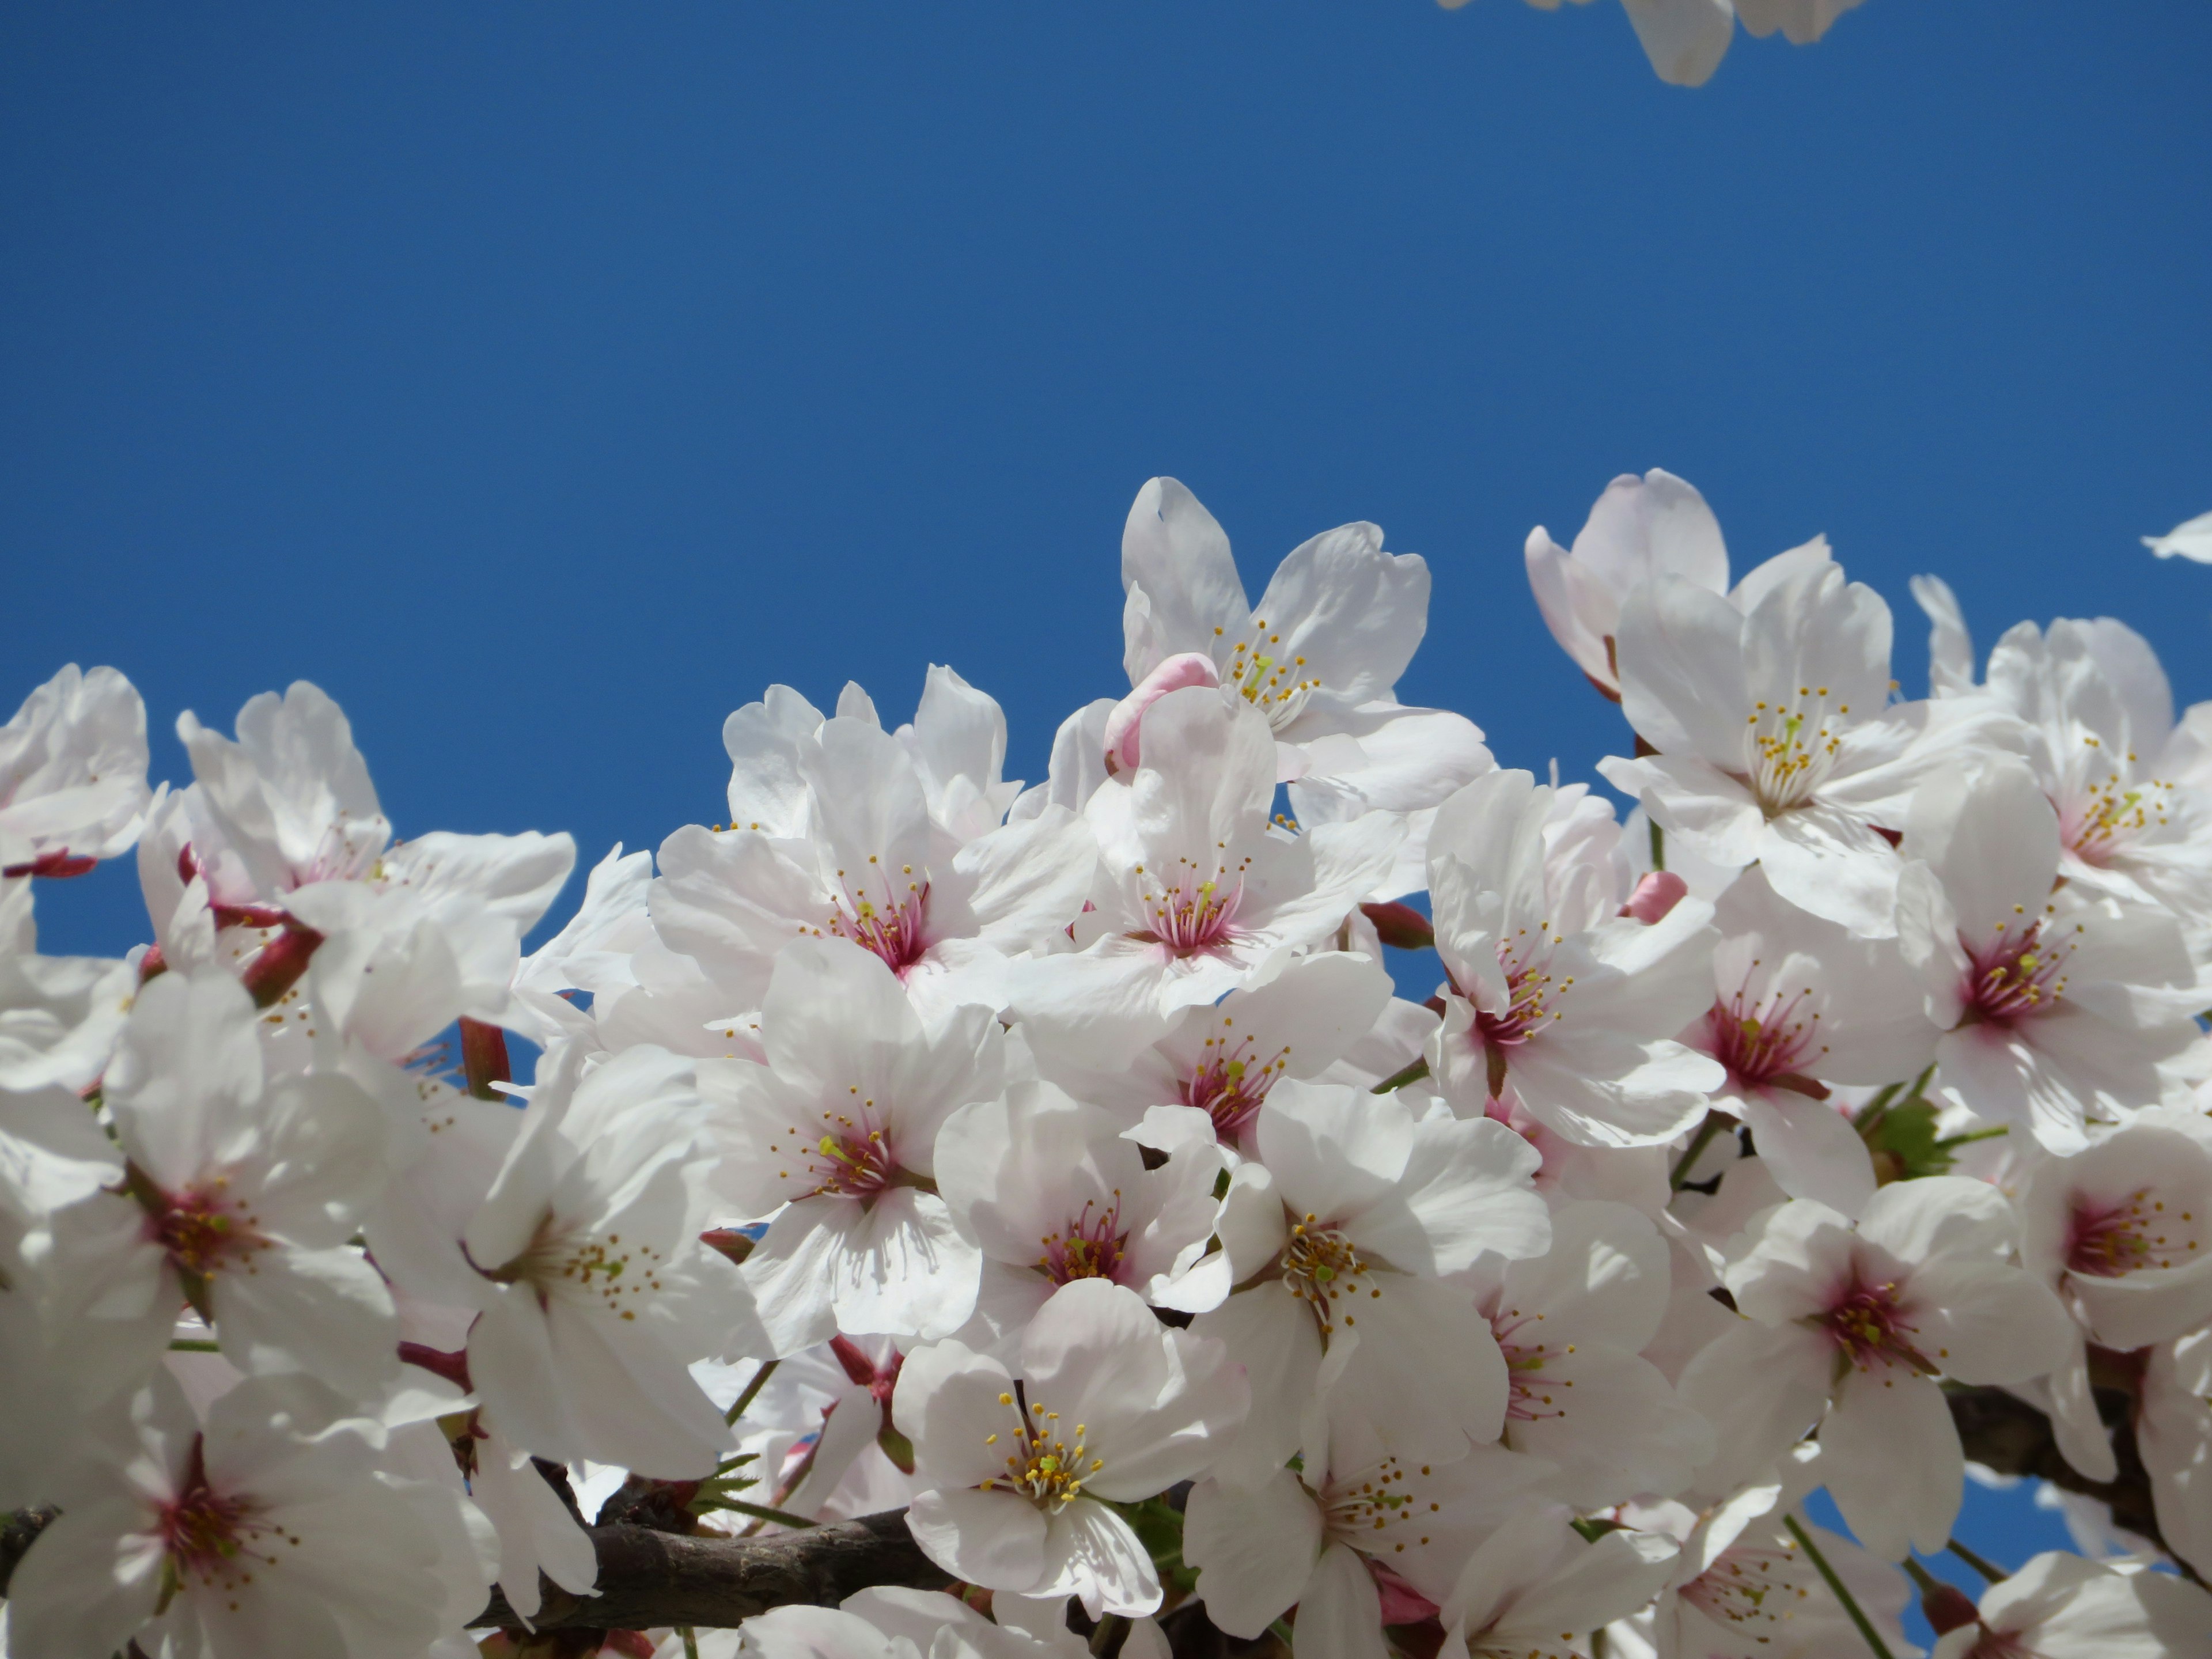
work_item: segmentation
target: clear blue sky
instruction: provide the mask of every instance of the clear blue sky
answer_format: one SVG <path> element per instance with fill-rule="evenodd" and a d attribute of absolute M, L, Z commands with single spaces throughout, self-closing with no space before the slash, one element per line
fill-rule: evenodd
<path fill-rule="evenodd" d="M 1314 531 L 1368 517 L 1435 568 L 1431 632 L 1403 691 L 1473 714 L 1505 762 L 1583 775 L 1622 731 L 1543 633 L 1521 572 L 1530 525 L 1569 537 L 1611 475 L 1664 465 L 1706 491 L 1740 567 L 1819 531 L 1900 610 L 1899 677 L 1917 690 L 1925 659 L 1905 578 L 1936 568 L 1957 586 L 1984 645 L 2021 616 L 2119 614 L 2150 635 L 2185 701 L 2211 696 L 2212 570 L 2154 563 L 2136 541 L 2212 505 L 2212 9 L 2197 0 L 1869 0 L 1811 50 L 1742 39 L 1705 89 L 1660 85 L 1612 0 L 1547 15 L 1512 0 L 1058 4 L 10 8 L 0 19 L 0 568 L 9 705 L 64 660 L 115 663 L 148 695 L 159 777 L 185 772 L 168 727 L 180 708 L 224 725 L 249 694 L 309 676 L 344 702 L 399 830 L 570 829 L 587 857 L 722 812 L 721 717 L 780 679 L 825 702 L 852 677 L 903 718 L 931 659 L 950 662 L 1008 707 L 1015 773 L 1036 777 L 1060 714 L 1121 685 L 1116 544 L 1129 497 L 1151 473 L 1181 476 L 1227 524 L 1255 593 L 1279 554 Z M 42 891 L 47 948 L 120 950 L 143 934 L 124 881 Z"/>

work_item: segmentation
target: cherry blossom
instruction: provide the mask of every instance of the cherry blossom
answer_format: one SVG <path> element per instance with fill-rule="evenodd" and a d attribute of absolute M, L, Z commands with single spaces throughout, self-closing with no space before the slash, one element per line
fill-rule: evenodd
<path fill-rule="evenodd" d="M 2163 1659 L 2200 1646 L 2212 1625 L 2212 1595 L 2172 1576 L 2140 1571 L 2124 1571 L 2055 1551 L 2039 1555 L 1982 1596 L 1976 1621 L 1942 1635 L 1933 1659 Z"/>
<path fill-rule="evenodd" d="M 1456 1110 L 1480 1115 L 1510 1081 L 1520 1103 L 1555 1133 L 1580 1144 L 1618 1147 L 1660 1145 L 1702 1118 L 1708 1092 L 1723 1083 L 1722 1067 L 1674 1039 L 1707 1000 L 1702 989 L 1714 940 L 1709 905 L 1684 898 L 1652 924 L 1622 916 L 1608 872 L 1553 852 L 1554 793 L 1524 772 L 1505 770 L 1468 786 L 1442 810 L 1430 851 L 1438 950 L 1451 976 L 1443 1025 L 1429 1042 L 1429 1067 Z"/>
<path fill-rule="evenodd" d="M 664 1479 L 696 1478 L 710 1472 L 730 1433 L 686 1368 L 694 1358 L 761 1352 L 766 1342 L 735 1270 L 697 1238 L 708 1217 L 706 1112 L 691 1061 L 642 1046 L 589 1067 L 575 1048 L 559 1051 L 550 1077 L 538 1086 L 501 1171 L 460 1240 L 478 1277 L 481 1315 L 468 1336 L 469 1374 L 504 1428 L 541 1456 L 605 1458 Z"/>
<path fill-rule="evenodd" d="M 1759 861 L 1776 890 L 1792 903 L 1870 938 L 1890 934 L 1899 859 L 1880 830 L 1899 830 L 1917 783 L 1978 747 L 2018 743 L 2010 715 L 1978 698 L 1889 706 L 1891 617 L 1887 604 L 1864 584 L 1847 583 L 1840 566 L 1825 560 L 1797 562 L 1744 607 L 1679 579 L 1665 578 L 1634 590 L 1623 604 L 1618 644 L 1624 712 L 1652 752 L 1599 763 L 1607 781 L 1638 798 L 1654 820 L 1702 857 L 1729 868 Z"/>
<path fill-rule="evenodd" d="M 1143 1302 L 1126 1288 L 1099 1279 L 1078 1279 L 1059 1289 L 1029 1325 L 1021 1346 L 1018 1373 L 952 1340 L 926 1346 L 911 1353 L 900 1376 L 894 1410 L 928 1485 L 909 1510 L 909 1524 L 923 1550 L 948 1571 L 969 1582 L 1024 1596 L 1080 1599 L 1089 1613 L 1150 1613 L 1162 1596 L 1150 1555 L 1109 1504 L 1146 1497 L 1204 1471 L 1243 1420 L 1249 1397 L 1244 1377 L 1218 1340 L 1160 1327 Z"/>
<path fill-rule="evenodd" d="M 1698 1355 L 1681 1378 L 1682 1395 L 1726 1435 L 1702 1479 L 1723 1486 L 1755 1472 L 1819 1423 L 1827 1485 L 1848 1524 L 1870 1551 L 1887 1559 L 1942 1548 L 1959 1506 L 1963 1455 L 1936 1377 L 1972 1382 L 2021 1382 L 2048 1371 L 2065 1353 L 2067 1319 L 2048 1287 L 2010 1262 L 2018 1234 L 2008 1205 L 1989 1188 L 1961 1177 L 1930 1177 L 1882 1188 L 1853 1224 L 1821 1204 L 1798 1199 L 1763 1212 L 1725 1278 L 1744 1322 Z"/>
<path fill-rule="evenodd" d="M 926 1024 L 888 968 L 872 954 L 844 940 L 796 940 L 780 955 L 759 1020 L 766 1060 L 725 1061 L 709 1078 L 720 1103 L 715 1127 L 725 1151 L 719 1184 L 743 1216 L 774 1218 L 744 1267 L 778 1353 L 796 1352 L 837 1332 L 941 1338 L 958 1330 L 974 1310 L 981 1258 L 934 1188 L 934 1147 L 945 1122 L 960 1106 L 997 1098 L 1003 1090 L 1003 1039 L 988 1009 L 962 1005 Z"/>
<path fill-rule="evenodd" d="M 1267 812 L 1274 786 L 1273 744 L 1264 716 L 1196 687 L 1170 693 L 1151 707 L 1143 721 L 1151 747 L 1127 781 L 1100 787 L 1085 810 L 1097 836 L 1102 866 L 1090 908 L 1071 920 L 1074 952 L 1031 957 L 1008 969 L 1017 1013 L 1091 1033 L 1095 1053 L 1111 1054 L 1132 1034 L 1150 1034 L 1182 1008 L 1208 1003 L 1249 981 L 1276 952 L 1325 948 L 1362 897 L 1376 889 L 1406 832 L 1396 816 L 1378 811 L 1293 836 L 1271 826 Z"/>
<path fill-rule="evenodd" d="M 1474 1443 L 1496 1440 L 1510 1395 L 1506 1368 L 1492 1331 L 1463 1288 L 1441 1281 L 1468 1272 L 1486 1251 L 1513 1259 L 1540 1253 L 1549 1240 L 1549 1219 L 1528 1185 L 1536 1158 L 1527 1143 L 1498 1123 L 1433 1116 L 1417 1121 L 1401 1103 L 1336 1085 L 1279 1083 L 1261 1109 L 1255 1136 L 1260 1159 L 1235 1171 L 1217 1227 L 1237 1293 L 1194 1322 L 1193 1329 L 1223 1340 L 1251 1378 L 1253 1407 L 1245 1431 L 1218 1473 L 1247 1486 L 1270 1478 L 1299 1447 L 1309 1401 L 1326 1387 L 1378 1415 L 1374 1428 L 1389 1449 L 1411 1460 L 1451 1461 Z"/>
<path fill-rule="evenodd" d="M 64 877 L 83 873 L 97 862 L 128 849 L 137 839 L 149 800 L 145 712 L 137 690 L 115 669 L 99 666 L 87 672 L 71 663 L 30 696 L 0 732 L 0 885 L 28 876 Z"/>
<path fill-rule="evenodd" d="M 2111 1122 L 2160 1103 L 2170 1090 L 2160 1063 L 2178 1060 L 2197 1037 L 2190 1012 L 2203 998 L 2184 937 L 2170 915 L 2057 885 L 2060 868 L 2057 817 L 2026 765 L 2001 757 L 1977 773 L 1930 778 L 1917 794 L 1902 848 L 1909 861 L 1899 885 L 1899 941 L 1925 994 L 1927 1015 L 1941 1035 L 1936 1051 L 1946 1097 L 1987 1118 L 2026 1127 L 2054 1152 L 2080 1150 L 2091 1121 Z"/>
<path fill-rule="evenodd" d="M 1389 898 L 1419 887 L 1425 834 L 1434 809 L 1452 790 L 1494 766 L 1480 730 L 1459 714 L 1400 705 L 1394 690 L 1425 632 L 1430 573 L 1419 556 L 1386 554 L 1379 526 L 1358 522 L 1312 538 L 1286 556 L 1255 610 L 1248 605 L 1224 532 L 1188 489 L 1170 477 L 1150 480 L 1132 505 L 1122 539 L 1125 663 L 1134 693 L 1107 729 L 1109 753 L 1136 740 L 1138 719 L 1158 696 L 1179 685 L 1205 685 L 1264 714 L 1279 746 L 1278 771 L 1301 823 L 1349 823 L 1376 809 L 1404 815 L 1407 830 L 1397 861 L 1373 893 Z"/>
<path fill-rule="evenodd" d="M 441 1486 L 385 1475 L 377 1468 L 383 1431 L 373 1420 L 345 1415 L 334 1396 L 301 1378 L 243 1382 L 214 1403 L 203 1425 L 164 1373 L 129 1401 L 117 1432 L 90 1442 L 94 1454 L 67 1483 L 66 1510 L 26 1557 L 10 1588 L 11 1638 L 18 1650 L 66 1659 L 106 1659 L 137 1633 L 145 1651 L 205 1653 L 211 1659 L 254 1659 L 277 1651 L 344 1656 L 346 1659 L 416 1659 L 433 1640 L 477 1610 L 491 1578 L 488 1528 Z"/>

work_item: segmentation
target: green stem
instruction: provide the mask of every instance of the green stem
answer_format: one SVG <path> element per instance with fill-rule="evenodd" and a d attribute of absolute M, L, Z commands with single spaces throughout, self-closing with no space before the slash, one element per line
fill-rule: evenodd
<path fill-rule="evenodd" d="M 734 1425 L 763 1387 L 780 1363 L 775 1359 L 765 1363 L 750 1381 L 725 1415 L 726 1425 Z"/>
<path fill-rule="evenodd" d="M 1101 1620 L 1092 1633 L 1088 1644 L 1089 1651 L 1094 1655 L 1105 1655 L 1111 1651 L 1118 1650 L 1115 1638 L 1128 1628 L 1128 1620 L 1122 1615 L 1109 1613 Z"/>
<path fill-rule="evenodd" d="M 1899 1565 L 1923 1596 L 1934 1594 L 1947 1587 L 1942 1581 L 1937 1579 L 1909 1554 Z"/>
<path fill-rule="evenodd" d="M 798 1529 L 813 1528 L 819 1525 L 817 1522 L 774 1508 L 750 1504 L 733 1498 L 725 1498 L 719 1500 L 720 1506 L 763 1520 L 772 1522 Z"/>
<path fill-rule="evenodd" d="M 1937 1149 L 1947 1152 L 1960 1146 L 1978 1141 L 2008 1135 L 2008 1126 L 1999 1125 L 1973 1130 L 1940 1139 L 1935 1144 Z"/>
<path fill-rule="evenodd" d="M 1954 1538 L 1947 1543 L 1947 1549 L 1965 1563 L 1988 1583 L 1993 1584 L 2002 1582 L 2010 1575 Z"/>
<path fill-rule="evenodd" d="M 216 1340 L 174 1339 L 168 1344 L 169 1351 L 181 1352 L 215 1353 L 221 1352 L 220 1345 Z"/>
<path fill-rule="evenodd" d="M 1698 1159 L 1725 1127 L 1728 1120 L 1719 1114 L 1711 1112 L 1696 1133 L 1688 1148 L 1674 1167 L 1669 1176 L 1670 1190 L 1679 1191 L 1686 1183 Z"/>
<path fill-rule="evenodd" d="M 678 1628 L 685 1659 L 699 1659 L 699 1650 L 694 1629 L 688 1626 Z"/>
<path fill-rule="evenodd" d="M 1652 866 L 1655 871 L 1662 872 L 1666 870 L 1663 833 L 1661 827 L 1654 818 L 1648 821 L 1649 837 Z"/>
<path fill-rule="evenodd" d="M 1417 1059 L 1406 1067 L 1374 1086 L 1370 1092 L 1378 1095 L 1393 1091 L 1425 1078 L 1430 1074 L 1429 1064 L 1425 1057 Z"/>
<path fill-rule="evenodd" d="M 1785 1528 L 1803 1549 L 1832 1593 L 1835 1595 L 1877 1659 L 1894 1659 L 1894 1656 L 1803 1527 L 1794 1515 L 1784 1514 L 1783 1519 Z"/>

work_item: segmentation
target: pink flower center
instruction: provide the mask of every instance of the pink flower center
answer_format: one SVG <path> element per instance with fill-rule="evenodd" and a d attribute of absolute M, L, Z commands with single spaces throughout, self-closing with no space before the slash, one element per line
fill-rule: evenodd
<path fill-rule="evenodd" d="M 2000 937 L 1995 945 L 1980 949 L 1962 939 L 1972 964 L 1963 988 L 1967 1019 L 2008 1024 L 2051 1010 L 2064 994 L 2067 983 L 2065 965 L 2073 948 L 2071 941 L 2046 939 L 2045 920 L 2038 920 L 2015 938 Z"/>
<path fill-rule="evenodd" d="M 2070 1212 L 2066 1261 L 2069 1272 L 2094 1278 L 2118 1278 L 2146 1268 L 2168 1268 L 2195 1259 L 2203 1242 L 2191 1210 L 2169 1212 L 2166 1204 L 2142 1188 L 2116 1204 L 2099 1205 L 2078 1194 Z"/>
<path fill-rule="evenodd" d="M 1529 1422 L 1565 1416 L 1566 1406 L 1562 1392 L 1572 1386 L 1571 1381 L 1556 1375 L 1544 1376 L 1547 1362 L 1574 1352 L 1572 1343 L 1556 1352 L 1545 1341 L 1533 1340 L 1536 1334 L 1530 1328 L 1543 1322 L 1544 1314 L 1523 1315 L 1517 1308 L 1492 1313 L 1490 1321 L 1508 1369 L 1509 1396 L 1506 1412 L 1507 1421 Z M 1524 1342 L 1518 1339 L 1523 1329 L 1529 1330 L 1530 1340 Z"/>
<path fill-rule="evenodd" d="M 928 881 L 915 878 L 912 866 L 904 866 L 896 879 L 880 869 L 872 854 L 870 874 L 878 876 L 881 891 L 871 896 L 864 881 L 860 891 L 839 872 L 845 889 L 842 901 L 830 920 L 829 931 L 871 951 L 901 976 L 923 958 L 929 944 L 927 930 Z"/>
<path fill-rule="evenodd" d="M 1363 1284 L 1366 1268 L 1351 1240 L 1337 1228 L 1321 1224 L 1310 1212 L 1294 1225 L 1280 1257 L 1282 1281 L 1292 1296 L 1307 1304 L 1326 1342 L 1340 1318 L 1347 1328 L 1356 1328 L 1356 1308 L 1364 1287 L 1370 1297 L 1380 1297 L 1381 1289 Z"/>
<path fill-rule="evenodd" d="M 1768 1547 L 1735 1547 L 1723 1552 L 1704 1573 L 1680 1590 L 1681 1599 L 1718 1624 L 1740 1629 L 1756 1644 L 1770 1643 L 1811 1595 L 1810 1585 L 1800 1580 L 1804 1568 L 1791 1544 Z"/>
<path fill-rule="evenodd" d="M 1409 1470 L 1395 1456 L 1352 1479 L 1329 1482 L 1320 1496 L 1328 1533 L 1366 1556 L 1402 1553 L 1409 1542 L 1426 1545 L 1431 1538 L 1423 1531 L 1441 1505 L 1408 1492 Z M 1392 1575 L 1395 1584 L 1417 1598 L 1419 1595 Z"/>
<path fill-rule="evenodd" d="M 1249 859 L 1241 862 L 1232 880 L 1225 867 L 1201 878 L 1198 866 L 1186 858 L 1173 884 L 1146 894 L 1145 908 L 1150 926 L 1130 936 L 1141 942 L 1163 945 L 1175 957 L 1188 957 L 1221 948 L 1236 938 L 1235 920 L 1243 896 L 1243 872 Z M 1136 873 L 1146 875 L 1142 866 Z"/>
<path fill-rule="evenodd" d="M 1506 971 L 1509 1004 L 1500 1013 L 1476 1008 L 1475 1023 L 1485 1043 L 1508 1048 L 1520 1045 L 1565 1015 L 1556 1005 L 1575 982 L 1572 975 L 1555 981 L 1549 971 L 1549 952 L 1517 961 L 1501 947 L 1500 960 Z"/>
<path fill-rule="evenodd" d="M 2142 835 L 2167 824 L 2173 786 L 2155 778 L 2130 787 L 2115 770 L 2066 804 L 2061 811 L 2061 840 L 2087 864 L 2101 867 L 2127 851 L 2130 843 Z"/>
<path fill-rule="evenodd" d="M 214 1192 L 190 1188 L 174 1194 L 154 1190 L 146 1224 L 148 1236 L 161 1245 L 178 1270 L 206 1279 L 225 1266 L 242 1262 L 273 1246 L 257 1231 L 258 1218 L 243 1201 L 226 1199 L 219 1180 Z"/>
<path fill-rule="evenodd" d="M 300 1538 L 257 1518 L 253 1504 L 240 1498 L 216 1492 L 210 1485 L 205 1470 L 203 1439 L 196 1435 L 179 1490 L 156 1510 L 156 1528 L 165 1548 L 161 1607 L 191 1579 L 231 1592 L 252 1583 L 256 1570 L 276 1565 L 276 1557 L 256 1550 L 257 1544 L 283 1540 L 297 1547 Z"/>
<path fill-rule="evenodd" d="M 862 1097 L 855 1085 L 847 1110 L 823 1112 L 823 1132 L 810 1144 L 794 1125 L 769 1145 L 769 1156 L 779 1160 L 778 1179 L 799 1183 L 790 1194 L 793 1199 L 823 1195 L 870 1199 L 899 1181 L 902 1174 L 872 1098 Z"/>
<path fill-rule="evenodd" d="M 1901 1364 L 1928 1376 L 1936 1374 L 1938 1368 L 1919 1352 L 1911 1341 L 1917 1332 L 1899 1300 L 1893 1281 L 1868 1287 L 1855 1279 L 1816 1322 L 1826 1329 L 1838 1351 L 1840 1364 L 1867 1371 L 1877 1364 Z"/>
<path fill-rule="evenodd" d="M 1227 1036 L 1206 1039 L 1203 1056 L 1189 1077 L 1178 1088 L 1182 1103 L 1207 1112 L 1220 1140 L 1233 1140 L 1248 1127 L 1286 1065 L 1287 1046 L 1268 1060 L 1255 1063 L 1249 1037 L 1238 1038 L 1232 1047 Z"/>
<path fill-rule="evenodd" d="M 1710 1053 L 1727 1068 L 1733 1080 L 1744 1089 L 1764 1087 L 1778 1077 L 1797 1075 L 1804 1063 L 1825 1049 L 1817 1042 L 1819 1012 L 1807 1007 L 1814 994 L 1809 987 L 1794 995 L 1773 989 L 1763 998 L 1747 1003 L 1746 991 L 1741 988 L 1725 1000 L 1717 1000 L 1706 1016 L 1706 1045 Z"/>
<path fill-rule="evenodd" d="M 1110 1206 L 1101 1209 L 1094 1200 L 1086 1200 L 1080 1213 L 1067 1222 L 1064 1231 L 1048 1235 L 1042 1240 L 1045 1253 L 1035 1264 L 1037 1269 L 1058 1285 L 1080 1279 L 1115 1279 L 1122 1262 L 1128 1234 L 1121 1226 L 1119 1213 L 1121 1194 L 1116 1188 Z"/>

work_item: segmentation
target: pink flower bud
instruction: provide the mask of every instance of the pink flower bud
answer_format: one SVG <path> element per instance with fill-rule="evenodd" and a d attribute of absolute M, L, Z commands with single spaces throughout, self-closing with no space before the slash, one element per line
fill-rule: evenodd
<path fill-rule="evenodd" d="M 1108 720 L 1104 733 L 1105 766 L 1109 775 L 1136 768 L 1139 763 L 1139 733 L 1144 714 L 1156 702 L 1169 692 L 1193 686 L 1218 686 L 1218 672 L 1210 658 L 1200 653 L 1184 653 L 1167 658 L 1154 668 L 1115 708 Z"/>
<path fill-rule="evenodd" d="M 1650 926 L 1663 918 L 1686 893 L 1686 883 L 1680 875 L 1666 871 L 1654 871 L 1644 876 L 1619 914 Z"/>

